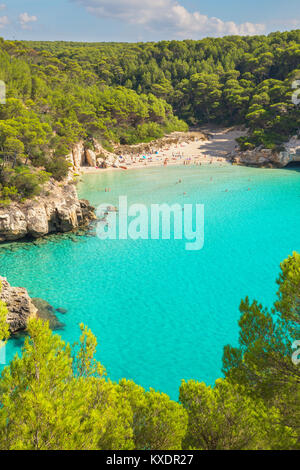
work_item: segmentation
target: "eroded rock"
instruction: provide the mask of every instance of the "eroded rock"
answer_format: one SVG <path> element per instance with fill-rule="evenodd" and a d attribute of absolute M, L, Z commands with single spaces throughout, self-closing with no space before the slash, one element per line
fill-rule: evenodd
<path fill-rule="evenodd" d="M 241 151 L 235 151 L 228 155 L 232 162 L 237 164 L 261 167 L 275 167 L 282 168 L 286 167 L 290 163 L 300 162 L 300 140 L 297 136 L 293 136 L 285 145 L 283 151 L 276 151 L 259 147 L 253 150 Z"/>
<path fill-rule="evenodd" d="M 31 298 L 30 298 L 26 289 L 18 287 L 12 287 L 8 282 L 6 278 L 0 277 L 0 280 L 2 287 L 0 294 L 0 299 L 5 302 L 7 307 L 8 311 L 7 321 L 9 325 L 9 329 L 11 334 L 26 330 L 29 319 L 37 316 L 38 311 Z"/>
<path fill-rule="evenodd" d="M 61 314 L 67 314 L 68 313 L 67 309 L 61 308 L 57 308 L 56 311 Z"/>
<path fill-rule="evenodd" d="M 85 152 L 86 163 L 91 167 L 95 167 L 97 164 L 97 158 L 95 152 L 89 149 L 88 148 Z"/>
<path fill-rule="evenodd" d="M 37 316 L 38 318 L 49 322 L 49 326 L 53 331 L 63 329 L 65 325 L 61 322 L 58 319 L 54 312 L 54 308 L 46 301 L 40 298 L 33 298 L 32 301 L 37 310 Z"/>
<path fill-rule="evenodd" d="M 0 207 L 0 242 L 13 241 L 29 237 L 36 239 L 52 233 L 62 233 L 71 231 L 86 225 L 92 220 L 96 218 L 93 207 L 85 200 L 79 200 L 76 189 L 74 184 L 70 183 L 58 184 L 52 181 L 46 185 L 42 195 L 34 200 L 29 200 L 22 204 L 14 203 L 7 207 Z"/>

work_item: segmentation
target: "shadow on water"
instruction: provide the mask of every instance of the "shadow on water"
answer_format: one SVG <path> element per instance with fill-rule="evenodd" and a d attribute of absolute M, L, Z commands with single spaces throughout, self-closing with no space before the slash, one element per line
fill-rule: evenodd
<path fill-rule="evenodd" d="M 284 169 L 288 170 L 297 171 L 295 172 L 300 172 L 300 161 L 298 162 L 292 162 L 287 165 Z"/>
<path fill-rule="evenodd" d="M 63 241 L 68 241 L 78 243 L 86 240 L 87 237 L 91 237 L 95 236 L 95 229 L 96 223 L 92 221 L 89 226 L 75 230 L 65 233 L 56 233 L 45 236 L 37 239 L 35 238 L 26 237 L 22 239 L 13 241 L 0 242 L 0 256 L 5 254 L 6 252 L 10 252 L 14 253 L 20 250 L 30 250 L 35 247 L 39 248 L 50 243 L 55 243 L 59 244 Z"/>
<path fill-rule="evenodd" d="M 25 331 L 21 331 L 21 332 L 15 334 L 9 338 L 9 341 L 13 342 L 15 346 L 20 348 L 24 345 L 24 341 L 26 337 L 27 336 L 28 336 L 26 332 Z"/>

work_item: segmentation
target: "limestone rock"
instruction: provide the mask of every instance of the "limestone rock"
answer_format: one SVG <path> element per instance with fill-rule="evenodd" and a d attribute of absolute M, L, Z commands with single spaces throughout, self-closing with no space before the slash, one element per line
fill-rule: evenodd
<path fill-rule="evenodd" d="M 285 145 L 283 151 L 279 152 L 274 151 L 269 149 L 263 149 L 262 147 L 258 147 L 254 150 L 240 151 L 235 151 L 228 155 L 232 162 L 243 165 L 258 166 L 256 167 L 270 166 L 282 168 L 293 162 L 300 162 L 300 140 L 297 136 L 293 136 Z"/>
<path fill-rule="evenodd" d="M 29 319 L 34 318 L 39 318 L 49 322 L 50 329 L 55 330 L 62 329 L 65 325 L 59 321 L 54 312 L 54 308 L 49 303 L 42 299 L 36 298 L 31 299 L 28 294 L 27 290 L 25 288 L 13 287 L 9 284 L 6 278 L 0 277 L 1 287 L 0 300 L 4 301 L 7 307 L 8 311 L 7 321 L 9 325 L 9 330 L 12 335 L 25 331 L 27 327 Z"/>
<path fill-rule="evenodd" d="M 48 233 L 49 227 L 46 210 L 45 206 L 34 203 L 32 207 L 28 208 L 27 213 L 27 230 L 30 235 L 35 238 L 46 235 Z"/>
<path fill-rule="evenodd" d="M 27 232 L 27 224 L 26 217 L 23 211 L 19 207 L 15 206 L 11 206 L 5 210 L 0 210 L 0 241 L 5 240 L 13 241 L 26 236 Z"/>
<path fill-rule="evenodd" d="M 93 146 L 94 150 L 89 149 L 85 149 L 83 141 L 78 142 L 73 148 L 72 152 L 67 156 L 67 159 L 71 164 L 74 173 L 75 172 L 80 171 L 81 167 L 87 166 L 92 167 L 100 166 L 101 168 L 116 167 L 118 163 L 118 156 L 114 153 L 110 152 L 103 147 L 96 139 L 93 139 Z"/>
<path fill-rule="evenodd" d="M 29 200 L 22 204 L 14 203 L 7 207 L 0 207 L 0 242 L 13 241 L 27 237 L 31 237 L 36 239 L 52 233 L 62 233 L 70 231 L 86 225 L 92 220 L 96 218 L 93 207 L 85 200 L 79 200 L 77 194 L 76 187 L 72 184 L 58 184 L 52 180 L 45 186 L 43 194 L 34 200 Z"/>
<path fill-rule="evenodd" d="M 27 325 L 29 319 L 37 316 L 37 309 L 30 298 L 26 289 L 17 287 L 13 287 L 7 282 L 6 278 L 0 277 L 2 288 L 0 295 L 0 299 L 6 303 L 8 310 L 8 314 L 7 319 L 9 326 L 10 333 L 14 334 L 20 331 L 24 331 L 26 329 Z"/>
<path fill-rule="evenodd" d="M 76 169 L 80 169 L 81 166 L 83 166 L 85 157 L 85 153 L 84 146 L 83 142 L 81 141 L 74 146 L 72 152 L 73 164 L 75 168 Z"/>
<path fill-rule="evenodd" d="M 67 309 L 61 308 L 57 308 L 56 311 L 61 314 L 65 314 L 64 315 L 68 313 Z"/>
<path fill-rule="evenodd" d="M 54 308 L 46 301 L 42 299 L 38 298 L 33 298 L 32 301 L 37 310 L 37 317 L 45 321 L 49 321 L 49 327 L 53 330 L 58 330 L 63 329 L 65 325 L 59 321 L 54 312 Z"/>
<path fill-rule="evenodd" d="M 97 160 L 95 152 L 89 149 L 88 148 L 85 152 L 86 163 L 91 167 L 95 167 L 97 164 Z"/>

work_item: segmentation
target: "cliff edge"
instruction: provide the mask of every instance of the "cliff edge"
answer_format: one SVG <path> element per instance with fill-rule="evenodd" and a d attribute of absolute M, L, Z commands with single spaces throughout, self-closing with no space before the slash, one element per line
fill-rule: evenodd
<path fill-rule="evenodd" d="M 0 242 L 20 240 L 27 237 L 36 239 L 52 233 L 61 233 L 68 232 L 86 225 L 92 220 L 96 218 L 94 208 L 85 200 L 79 200 L 74 183 L 67 183 L 59 184 L 51 180 L 45 186 L 41 195 L 33 200 L 29 200 L 23 203 L 13 203 L 6 207 L 0 207 Z"/>
<path fill-rule="evenodd" d="M 38 309 L 36 308 L 28 294 L 26 289 L 17 287 L 13 287 L 8 283 L 6 278 L 0 277 L 1 289 L 0 295 L 0 299 L 6 304 L 8 311 L 7 321 L 9 325 L 10 334 L 14 334 L 18 332 L 26 329 L 29 319 L 32 318 L 37 317 Z"/>
<path fill-rule="evenodd" d="M 279 168 L 283 168 L 290 164 L 300 162 L 300 140 L 298 136 L 293 136 L 285 145 L 283 151 L 275 151 L 259 147 L 253 150 L 240 151 L 236 150 L 226 156 L 234 163 L 241 165 L 261 167 L 267 167 L 269 166 Z"/>

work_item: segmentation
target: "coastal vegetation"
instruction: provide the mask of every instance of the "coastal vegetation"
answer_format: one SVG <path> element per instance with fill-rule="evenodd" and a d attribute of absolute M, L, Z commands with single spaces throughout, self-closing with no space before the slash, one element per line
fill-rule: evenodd
<path fill-rule="evenodd" d="M 0 301 L 0 342 L 3 341 L 7 340 L 9 336 L 9 327 L 7 321 L 7 316 L 8 312 L 6 304 L 1 300 Z M 0 284 L 0 294 L 2 289 L 1 281 Z"/>
<path fill-rule="evenodd" d="M 93 73 L 66 58 L 64 62 L 46 51 L 38 52 L 22 43 L 0 40 L 0 79 L 6 83 L 6 104 L 0 106 L 0 189 L 3 201 L 16 200 L 36 196 L 39 192 L 45 179 L 51 176 L 60 181 L 68 174 L 69 164 L 66 158 L 75 143 L 84 139 L 86 148 L 92 148 L 94 138 L 98 138 L 108 149 L 112 142 L 127 142 L 132 143 L 161 137 L 166 133 L 176 130 L 187 130 L 187 125 L 174 116 L 171 105 L 152 94 L 140 94 L 121 86 L 108 86 Z"/>
<path fill-rule="evenodd" d="M 0 41 L 0 79 L 6 83 L 6 105 L 0 105 L 0 203 L 7 204 L 12 200 L 21 200 L 38 195 L 46 178 L 64 179 L 69 169 L 68 157 L 73 145 L 82 140 L 87 150 L 93 148 L 95 138 L 109 151 L 115 143 L 128 144 L 151 141 L 173 131 L 186 131 L 188 127 L 209 123 L 246 126 L 249 130 L 248 135 L 239 139 L 239 144 L 243 150 L 262 146 L 276 151 L 293 135 L 297 133 L 300 125 L 300 110 L 292 103 L 292 83 L 300 77 L 299 61 L 300 55 L 300 30 L 281 33 L 273 33 L 268 36 L 209 38 L 199 41 L 163 41 L 156 43 L 95 43 Z"/>
<path fill-rule="evenodd" d="M 110 43 L 96 43 L 92 44 L 60 42 L 27 42 L 26 45 L 41 53 L 45 51 L 52 57 L 58 58 L 63 64 L 73 64 L 77 69 L 94 75 L 101 83 L 114 87 L 122 86 L 141 94 L 152 94 L 172 105 L 175 115 L 182 119 L 192 127 L 211 122 L 233 125 L 245 124 L 250 130 L 249 136 L 240 142 L 243 148 L 253 148 L 261 144 L 266 148 L 273 148 L 287 141 L 288 137 L 299 129 L 300 112 L 292 102 L 292 82 L 300 77 L 299 61 L 300 57 L 300 30 L 273 33 L 267 36 L 208 38 L 197 41 L 163 41 L 156 43 L 124 44 Z"/>
<path fill-rule="evenodd" d="M 241 302 L 240 334 L 238 347 L 225 346 L 224 351 L 223 368 L 224 378 L 217 380 L 214 388 L 193 380 L 181 384 L 178 404 L 166 395 L 153 390 L 147 391 L 133 382 L 123 379 L 118 383 L 110 381 L 103 366 L 95 360 L 97 340 L 88 328 L 81 324 L 81 334 L 79 342 L 72 347 L 50 331 L 48 324 L 31 318 L 21 357 L 16 356 L 4 370 L 0 379 L 0 449 L 29 449 L 33 450 L 60 449 L 154 450 L 191 449 L 195 450 L 242 449 L 300 449 L 300 375 L 298 361 L 292 361 L 292 343 L 300 337 L 300 255 L 296 252 L 281 264 L 276 302 L 270 311 L 255 301 L 251 303 L 248 298 Z M 5 324 L 5 306 L 0 304 L 0 331 L 3 340 L 8 335 Z"/>

